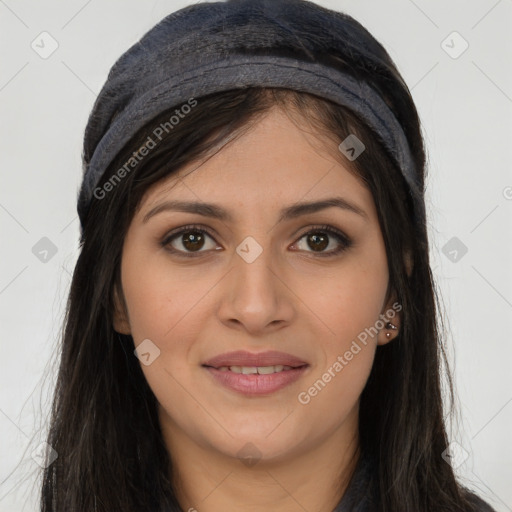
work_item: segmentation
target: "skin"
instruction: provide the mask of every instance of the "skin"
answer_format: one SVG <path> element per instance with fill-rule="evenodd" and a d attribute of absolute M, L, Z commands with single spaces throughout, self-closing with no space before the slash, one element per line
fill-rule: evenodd
<path fill-rule="evenodd" d="M 359 398 L 370 373 L 376 348 L 395 338 L 397 330 L 387 339 L 385 327 L 366 344 L 307 405 L 299 402 L 298 395 L 312 386 L 349 348 L 358 335 L 391 309 L 396 297 L 385 300 L 389 276 L 385 247 L 372 194 L 348 168 L 349 164 L 333 145 L 323 148 L 309 128 L 298 126 L 281 110 L 275 107 L 240 137 L 200 165 L 192 163 L 148 191 L 130 225 L 123 248 L 121 275 L 122 288 L 113 324 L 118 332 L 132 335 L 136 346 L 147 338 L 159 348 L 161 354 L 142 370 L 158 401 L 161 427 L 176 472 L 173 479 L 182 509 L 203 512 L 236 509 L 255 512 L 332 511 L 342 497 L 359 455 L 358 422 Z M 278 350 L 298 356 L 310 365 L 300 380 L 272 394 L 251 398 L 222 387 L 201 365 L 212 356 L 239 349 L 255 352 Z M 173 199 L 214 203 L 231 212 L 233 220 L 223 221 L 192 213 L 161 211 L 144 222 L 144 216 L 164 201 Z M 362 210 L 366 216 L 334 207 L 278 223 L 280 209 L 300 201 L 314 201 L 335 196 L 343 197 Z M 195 251 L 181 234 L 167 244 L 179 251 L 200 254 L 193 259 L 174 255 L 160 244 L 173 229 L 196 223 L 212 232 Z M 322 257 L 342 244 L 331 234 L 328 247 L 318 248 L 304 235 L 325 224 L 342 231 L 354 244 L 333 257 Z M 235 251 L 248 235 L 262 247 L 262 253 L 250 264 Z M 255 462 L 252 466 L 240 460 L 248 442 L 255 448 Z M 400 329 L 399 312 L 390 320 Z"/>

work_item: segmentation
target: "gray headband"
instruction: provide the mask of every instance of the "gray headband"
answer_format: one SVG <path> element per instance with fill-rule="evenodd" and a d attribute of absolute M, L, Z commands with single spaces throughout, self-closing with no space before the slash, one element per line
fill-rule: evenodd
<path fill-rule="evenodd" d="M 211 3 L 195 5 L 196 9 L 188 8 L 166 18 L 148 33 L 141 41 L 122 56 L 112 69 L 91 114 L 86 132 L 84 155 L 90 154 L 90 160 L 86 166 L 78 202 L 78 209 L 82 227 L 91 201 L 102 176 L 117 154 L 138 131 L 163 111 L 182 105 L 195 97 L 200 104 L 200 97 L 213 93 L 250 87 L 280 87 L 313 94 L 349 108 L 379 135 L 385 147 L 400 169 L 414 198 L 418 195 L 421 185 L 404 131 L 393 113 L 382 98 L 371 86 L 341 70 L 300 56 L 266 55 L 245 49 L 244 55 L 239 51 L 227 52 L 228 42 L 218 41 L 221 35 L 227 40 L 235 36 L 236 30 L 231 33 L 227 30 L 215 34 L 209 44 L 205 24 L 218 25 L 220 20 L 207 15 L 208 6 L 220 6 Z M 185 47 L 185 43 L 191 43 L 189 35 L 176 35 L 176 27 L 183 19 L 200 27 L 206 41 L 201 41 L 201 58 L 197 59 L 197 53 Z M 251 5 L 248 1 L 222 3 L 241 12 L 250 16 Z M 257 1 L 267 18 L 275 21 L 276 14 L 268 3 Z M 280 5 L 294 5 L 296 17 L 298 8 L 308 3 L 287 1 Z M 182 53 L 179 58 L 171 57 L 177 46 Z M 423 211 L 423 201 L 416 206 L 421 218 Z M 161 32 L 167 36 L 166 46 L 162 47 Z M 102 126 L 96 126 L 98 118 L 107 119 Z M 316 6 L 321 14 L 333 12 Z M 228 15 L 224 12 L 220 21 L 225 22 Z M 274 34 L 276 28 L 272 27 L 267 36 Z M 199 39 L 194 38 L 197 47 Z"/>

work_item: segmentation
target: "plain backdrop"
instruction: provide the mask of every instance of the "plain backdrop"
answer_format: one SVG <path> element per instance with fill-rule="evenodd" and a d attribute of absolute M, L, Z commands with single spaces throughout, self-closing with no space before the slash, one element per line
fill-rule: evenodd
<path fill-rule="evenodd" d="M 319 4 L 348 13 L 361 22 L 388 50 L 409 86 L 420 113 L 429 159 L 426 200 L 429 219 L 432 266 L 444 303 L 449 334 L 449 354 L 455 378 L 461 420 L 451 424 L 450 435 L 458 454 L 457 474 L 500 512 L 512 511 L 512 380 L 510 368 L 512 357 L 512 37 L 512 0 L 450 0 L 323 0 Z M 37 511 L 40 469 L 33 454 L 46 436 L 46 419 L 58 362 L 56 347 L 72 271 L 77 257 L 79 225 L 76 213 L 76 197 L 81 177 L 81 157 L 83 133 L 89 112 L 113 62 L 164 16 L 192 2 L 182 1 L 26 1 L 0 0 L 1 67 L 0 72 L 1 165 L 0 212 L 2 255 L 0 274 L 1 353 L 0 362 L 0 511 L 5 512 Z"/>

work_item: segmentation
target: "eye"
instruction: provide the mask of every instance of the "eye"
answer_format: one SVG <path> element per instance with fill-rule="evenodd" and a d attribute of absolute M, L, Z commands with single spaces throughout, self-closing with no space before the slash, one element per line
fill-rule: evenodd
<path fill-rule="evenodd" d="M 214 241 L 213 236 L 205 228 L 195 225 L 189 225 L 178 229 L 168 234 L 161 243 L 162 247 L 174 254 L 181 257 L 194 257 L 199 254 L 211 250 L 219 250 L 220 248 L 213 243 L 208 248 L 207 239 Z M 351 247 L 353 242 L 345 235 L 340 231 L 330 226 L 318 226 L 303 234 L 294 245 L 296 246 L 301 245 L 301 240 L 305 238 L 305 243 L 298 249 L 307 252 L 311 252 L 315 253 L 321 257 L 327 257 L 334 256 Z M 325 249 L 333 245 L 333 238 L 335 247 L 327 251 Z M 306 250 L 309 248 L 313 249 L 310 251 Z"/>
<path fill-rule="evenodd" d="M 213 240 L 213 237 L 203 228 L 193 225 L 189 226 L 185 226 L 176 231 L 169 233 L 162 242 L 162 246 L 174 254 L 187 257 L 194 257 L 195 253 L 206 252 L 200 250 L 205 247 L 205 242 L 207 238 Z M 207 250 L 217 247 L 214 243 L 210 247 L 206 247 Z"/>
<path fill-rule="evenodd" d="M 337 255 L 351 247 L 353 242 L 345 235 L 340 231 L 330 226 L 318 226 L 310 230 L 301 236 L 296 245 L 299 245 L 301 240 L 305 238 L 305 243 L 300 249 L 309 252 L 317 253 L 320 257 L 328 257 Z M 324 250 L 332 245 L 332 239 L 335 239 L 335 247 L 328 251 Z M 308 251 L 307 250 L 308 246 L 313 251 Z"/>

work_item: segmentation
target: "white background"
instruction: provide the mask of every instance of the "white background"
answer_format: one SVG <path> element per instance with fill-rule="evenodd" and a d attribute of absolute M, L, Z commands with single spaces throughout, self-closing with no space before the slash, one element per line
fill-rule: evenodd
<path fill-rule="evenodd" d="M 360 22 L 385 46 L 409 85 L 421 117 L 430 160 L 427 196 L 432 265 L 446 307 L 451 359 L 455 370 L 455 384 L 459 396 L 460 420 L 453 425 L 451 435 L 470 455 L 457 471 L 462 479 L 500 512 L 512 511 L 512 380 L 510 366 L 512 359 L 512 46 L 512 0 L 469 1 L 417 0 L 325 0 L 317 3 L 350 14 Z M 72 271 L 77 255 L 79 225 L 76 213 L 76 197 L 81 177 L 82 136 L 89 112 L 113 62 L 164 16 L 192 2 L 184 1 L 30 1 L 0 0 L 1 67 L 0 72 L 1 165 L 0 212 L 2 251 L 0 274 L 1 353 L 0 364 L 0 512 L 36 511 L 38 507 L 38 468 L 30 454 L 45 437 L 49 400 L 56 373 L 57 354 L 55 350 Z M 43 237 L 50 238 L 58 252 L 44 264 L 32 252 L 32 247 Z M 456 236 L 469 250 L 455 263 L 443 253 L 444 245 Z M 50 39 L 39 35 L 46 30 L 58 44 L 57 50 L 44 60 L 31 48 L 32 42 L 50 49 Z M 470 46 L 457 58 L 451 58 L 463 48 L 464 41 L 451 33 L 456 30 Z"/>

